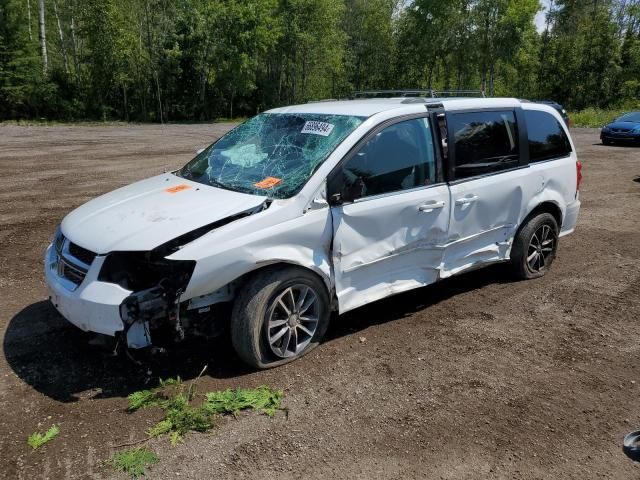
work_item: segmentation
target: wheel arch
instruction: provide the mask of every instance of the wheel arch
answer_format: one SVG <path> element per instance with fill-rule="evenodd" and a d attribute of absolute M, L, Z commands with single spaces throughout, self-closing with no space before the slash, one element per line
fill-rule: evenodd
<path fill-rule="evenodd" d="M 296 268 L 311 274 L 319 280 L 324 287 L 330 302 L 330 309 L 335 311 L 337 303 L 335 297 L 335 291 L 332 285 L 329 275 L 321 270 L 321 268 L 313 268 L 303 264 L 290 260 L 275 260 L 257 263 L 250 269 L 223 284 L 207 289 L 208 292 L 184 301 L 190 300 L 198 306 L 205 306 L 225 302 L 235 302 L 236 298 L 241 291 L 248 286 L 252 279 L 258 275 L 270 271 L 287 268 Z"/>
<path fill-rule="evenodd" d="M 558 224 L 558 234 L 560 231 L 562 223 L 563 213 L 559 205 L 555 202 L 551 200 L 546 200 L 537 204 L 523 219 L 518 226 L 512 238 L 512 244 L 509 250 L 508 257 L 509 259 L 511 256 L 511 250 L 513 247 L 513 243 L 520 233 L 522 229 L 526 226 L 530 219 L 541 213 L 548 213 L 552 215 Z"/>
<path fill-rule="evenodd" d="M 291 267 L 300 269 L 311 273 L 315 276 L 322 282 L 326 289 L 327 293 L 330 298 L 332 297 L 332 283 L 330 278 L 319 268 L 311 268 L 308 266 L 290 260 L 280 259 L 257 263 L 254 268 L 246 272 L 231 282 L 235 284 L 236 288 L 240 288 L 248 282 L 253 277 L 258 274 L 268 270 Z"/>
<path fill-rule="evenodd" d="M 519 227 L 518 231 L 532 218 L 541 213 L 550 213 L 555 219 L 558 225 L 558 229 L 560 230 L 562 223 L 563 217 L 563 213 L 559 205 L 555 201 L 547 200 L 540 203 L 534 208 L 530 211 L 528 215 L 524 218 Z"/>

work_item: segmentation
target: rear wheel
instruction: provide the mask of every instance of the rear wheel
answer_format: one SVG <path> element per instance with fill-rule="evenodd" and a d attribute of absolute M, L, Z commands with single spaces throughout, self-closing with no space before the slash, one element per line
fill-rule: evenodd
<path fill-rule="evenodd" d="M 232 316 L 231 335 L 234 348 L 243 361 L 253 367 L 264 369 L 284 364 L 303 356 L 317 346 L 324 335 L 328 326 L 330 310 L 329 298 L 324 283 L 314 274 L 301 268 L 293 267 L 284 267 L 257 273 L 236 299 Z"/>
<path fill-rule="evenodd" d="M 511 264 L 515 275 L 521 279 L 531 279 L 543 276 L 549 269 L 555 257 L 558 243 L 558 225 L 553 215 L 546 213 L 540 213 L 527 221 L 515 238 L 511 255 Z"/>

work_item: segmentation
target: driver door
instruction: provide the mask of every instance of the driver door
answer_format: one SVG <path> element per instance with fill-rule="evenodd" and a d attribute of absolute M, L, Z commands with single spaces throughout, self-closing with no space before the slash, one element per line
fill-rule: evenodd
<path fill-rule="evenodd" d="M 370 133 L 361 143 L 337 168 L 329 178 L 329 195 L 333 220 L 333 260 L 335 284 L 340 313 L 388 296 L 432 283 L 437 280 L 443 256 L 443 245 L 446 240 L 450 213 L 449 187 L 438 180 L 441 176 L 436 160 L 430 119 L 426 114 L 422 117 L 414 117 L 385 124 Z"/>

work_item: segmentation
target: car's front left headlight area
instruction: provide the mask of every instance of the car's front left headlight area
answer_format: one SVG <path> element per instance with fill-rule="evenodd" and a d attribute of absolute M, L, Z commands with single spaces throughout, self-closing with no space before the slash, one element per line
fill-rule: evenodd
<path fill-rule="evenodd" d="M 119 284 L 124 289 L 132 291 L 131 295 L 124 300 L 120 308 L 120 315 L 127 331 L 136 323 L 147 324 L 153 329 L 160 328 L 172 318 L 179 318 L 180 296 L 185 290 L 195 267 L 195 261 L 178 261 L 165 259 L 162 254 L 156 251 L 149 252 L 114 252 L 107 255 L 97 279 L 102 282 Z"/>

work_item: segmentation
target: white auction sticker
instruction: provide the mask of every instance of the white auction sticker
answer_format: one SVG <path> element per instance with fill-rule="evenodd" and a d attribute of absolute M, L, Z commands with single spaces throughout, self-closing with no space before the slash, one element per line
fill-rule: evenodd
<path fill-rule="evenodd" d="M 312 134 L 324 136 L 328 136 L 332 131 L 335 125 L 319 121 L 306 121 L 301 132 L 302 133 Z"/>

